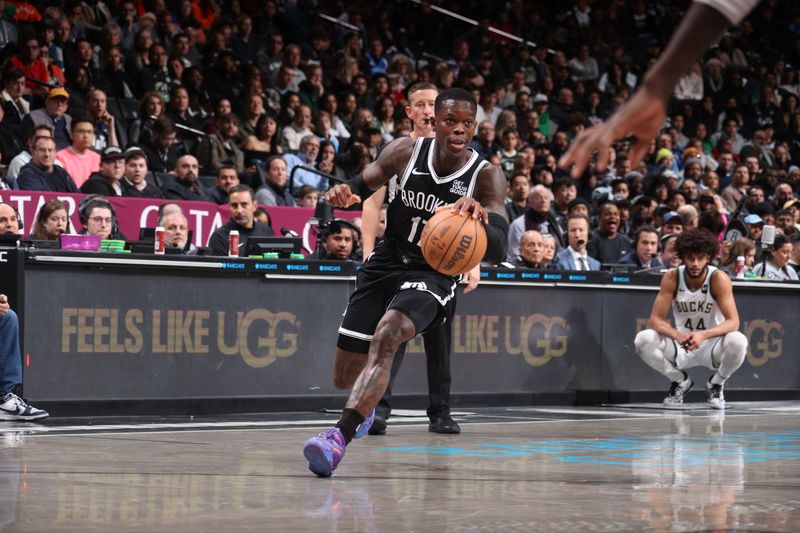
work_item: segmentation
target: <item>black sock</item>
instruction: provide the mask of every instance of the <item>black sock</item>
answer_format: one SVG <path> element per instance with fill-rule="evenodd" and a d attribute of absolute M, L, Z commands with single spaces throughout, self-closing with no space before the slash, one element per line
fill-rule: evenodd
<path fill-rule="evenodd" d="M 336 425 L 340 430 L 345 439 L 346 443 L 350 443 L 354 436 L 358 427 L 365 419 L 359 412 L 354 409 L 345 408 L 339 421 Z"/>

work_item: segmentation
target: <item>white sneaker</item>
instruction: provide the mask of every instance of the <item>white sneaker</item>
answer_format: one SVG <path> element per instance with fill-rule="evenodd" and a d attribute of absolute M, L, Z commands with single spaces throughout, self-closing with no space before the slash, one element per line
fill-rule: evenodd
<path fill-rule="evenodd" d="M 50 415 L 46 411 L 38 409 L 28 404 L 22 399 L 10 392 L 2 399 L 0 406 L 0 420 L 34 421 L 48 417 Z"/>
<path fill-rule="evenodd" d="M 679 405 L 684 403 L 684 395 L 690 391 L 693 386 L 693 382 L 689 376 L 684 373 L 685 379 L 681 381 L 672 383 L 668 396 L 664 399 L 663 404 L 668 405 Z"/>
<path fill-rule="evenodd" d="M 710 380 L 706 382 L 705 389 L 708 395 L 708 400 L 707 402 L 710 407 L 716 409 L 725 409 L 725 402 L 723 389 L 723 385 L 712 384 Z"/>

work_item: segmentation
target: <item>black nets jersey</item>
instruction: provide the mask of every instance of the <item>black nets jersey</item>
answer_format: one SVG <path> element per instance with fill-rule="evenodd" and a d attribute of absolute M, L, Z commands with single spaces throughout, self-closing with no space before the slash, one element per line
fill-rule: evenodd
<path fill-rule="evenodd" d="M 388 246 L 397 248 L 402 262 L 408 266 L 430 269 L 422 255 L 419 243 L 424 226 L 438 207 L 455 202 L 463 196 L 472 197 L 479 171 L 489 163 L 470 148 L 470 156 L 464 166 L 447 176 L 439 176 L 434 169 L 432 161 L 435 147 L 435 138 L 421 138 L 416 140 L 410 160 L 402 174 L 391 179 L 388 185 L 389 202 L 385 235 Z"/>

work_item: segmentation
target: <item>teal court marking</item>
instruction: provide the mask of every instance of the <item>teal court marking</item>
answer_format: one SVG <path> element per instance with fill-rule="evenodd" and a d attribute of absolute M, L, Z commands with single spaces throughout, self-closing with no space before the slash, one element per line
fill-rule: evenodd
<path fill-rule="evenodd" d="M 707 436 L 665 435 L 650 437 L 595 439 L 568 439 L 533 441 L 522 443 L 490 443 L 476 444 L 469 447 L 431 446 L 389 447 L 380 449 L 389 452 L 452 456 L 460 457 L 502 458 L 525 457 L 540 455 L 562 462 L 604 465 L 630 465 L 634 460 L 638 466 L 674 466 L 674 459 L 679 459 L 684 466 L 696 466 L 714 463 L 729 463 L 800 460 L 800 431 L 754 432 L 727 434 L 712 434 Z"/>

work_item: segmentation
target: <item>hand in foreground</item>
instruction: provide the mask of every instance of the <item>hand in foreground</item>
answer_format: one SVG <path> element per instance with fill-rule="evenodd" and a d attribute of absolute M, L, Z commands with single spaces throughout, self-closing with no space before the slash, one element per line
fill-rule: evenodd
<path fill-rule="evenodd" d="M 0 317 L 4 316 L 8 311 L 10 308 L 7 297 L 5 294 L 0 294 Z"/>
<path fill-rule="evenodd" d="M 466 273 L 462 275 L 460 282 L 465 285 L 464 290 L 464 294 L 471 292 L 477 288 L 480 280 L 480 265 L 476 265 L 473 269 Z"/>
<path fill-rule="evenodd" d="M 358 195 L 354 194 L 348 184 L 337 184 L 327 191 L 324 196 L 324 199 L 329 203 L 335 207 L 346 208 L 361 202 L 361 199 Z"/>
<path fill-rule="evenodd" d="M 691 333 L 677 331 L 673 339 L 678 345 L 682 347 L 688 342 L 691 337 Z"/>
<path fill-rule="evenodd" d="M 697 331 L 690 334 L 681 344 L 684 349 L 688 351 L 692 351 L 698 349 L 701 344 L 706 340 L 703 331 Z"/>
<path fill-rule="evenodd" d="M 567 170 L 572 165 L 571 175 L 575 178 L 580 177 L 586 168 L 593 154 L 597 153 L 597 170 L 604 170 L 608 163 L 609 149 L 614 142 L 631 135 L 636 136 L 636 144 L 630 149 L 629 158 L 631 168 L 636 168 L 645 156 L 651 141 L 657 134 L 664 122 L 666 114 L 666 102 L 663 97 L 643 85 L 623 107 L 603 123 L 581 132 L 564 155 L 560 158 L 559 166 Z"/>
<path fill-rule="evenodd" d="M 449 209 L 454 213 L 459 213 L 463 215 L 470 216 L 475 219 L 479 219 L 482 223 L 487 224 L 488 222 L 488 214 L 478 201 L 471 197 L 462 197 L 453 204 L 447 204 L 436 209 L 437 214 L 440 210 Z"/>

